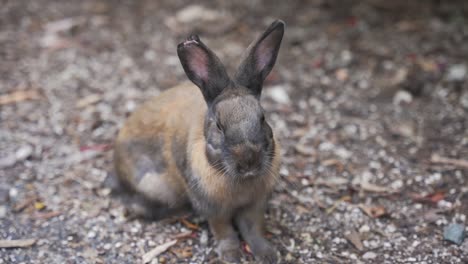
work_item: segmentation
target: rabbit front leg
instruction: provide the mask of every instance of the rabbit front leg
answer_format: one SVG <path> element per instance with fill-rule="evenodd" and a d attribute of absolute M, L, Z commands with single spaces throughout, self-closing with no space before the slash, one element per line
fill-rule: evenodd
<path fill-rule="evenodd" d="M 220 216 L 216 216 L 209 219 L 210 228 L 218 244 L 217 247 L 217 252 L 223 260 L 230 262 L 238 262 L 241 256 L 240 247 L 240 242 L 237 234 L 233 227 L 231 217 Z"/>
<path fill-rule="evenodd" d="M 277 263 L 277 259 L 276 250 L 263 236 L 264 223 L 264 214 L 266 206 L 266 202 L 262 201 L 255 204 L 251 206 L 246 208 L 237 214 L 235 218 L 235 222 L 244 240 L 247 242 L 251 249 L 254 256 L 262 261 L 261 263 Z"/>

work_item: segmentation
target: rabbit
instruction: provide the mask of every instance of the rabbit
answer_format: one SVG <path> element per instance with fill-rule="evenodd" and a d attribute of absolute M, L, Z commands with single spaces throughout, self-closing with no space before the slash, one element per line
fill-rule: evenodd
<path fill-rule="evenodd" d="M 157 220 L 176 215 L 191 209 L 206 218 L 217 243 L 216 251 L 223 260 L 237 262 L 241 256 L 239 236 L 236 229 L 248 244 L 255 257 L 265 263 L 277 263 L 277 251 L 263 236 L 265 206 L 279 176 L 280 152 L 279 145 L 266 119 L 260 101 L 263 82 L 274 66 L 284 33 L 285 22 L 278 20 L 270 25 L 263 34 L 249 46 L 234 77 L 230 78 L 217 56 L 194 34 L 177 46 L 177 53 L 186 75 L 191 81 L 169 89 L 145 103 L 131 114 L 119 132 L 114 147 L 114 162 L 117 180 L 132 197 L 127 206 L 130 211 L 138 216 Z"/>

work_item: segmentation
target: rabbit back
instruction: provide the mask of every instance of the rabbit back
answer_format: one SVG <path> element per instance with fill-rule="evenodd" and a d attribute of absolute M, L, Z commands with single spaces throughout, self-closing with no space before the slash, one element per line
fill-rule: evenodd
<path fill-rule="evenodd" d="M 117 179 L 127 190 L 142 196 L 146 199 L 170 207 L 177 207 L 188 203 L 187 186 L 186 180 L 189 163 L 187 151 L 187 140 L 193 123 L 203 122 L 203 117 L 206 107 L 204 100 L 197 87 L 189 83 L 184 83 L 163 92 L 159 95 L 147 101 L 129 117 L 119 133 L 114 148 L 114 157 Z"/>

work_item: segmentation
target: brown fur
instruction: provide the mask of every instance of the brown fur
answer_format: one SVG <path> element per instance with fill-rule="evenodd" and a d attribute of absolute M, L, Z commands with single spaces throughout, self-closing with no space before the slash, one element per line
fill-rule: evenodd
<path fill-rule="evenodd" d="M 178 46 L 178 54 L 187 76 L 195 84 L 185 83 L 167 90 L 146 102 L 130 116 L 120 131 L 115 143 L 114 159 L 117 178 L 130 195 L 128 208 L 136 214 L 155 219 L 165 218 L 190 207 L 208 219 L 212 231 L 218 242 L 218 252 L 224 259 L 238 261 L 240 252 L 238 235 L 234 228 L 234 223 L 254 254 L 265 262 L 276 263 L 276 251 L 263 236 L 263 224 L 266 203 L 278 178 L 280 159 L 279 145 L 266 121 L 259 101 L 262 83 L 274 65 L 283 34 L 284 23 L 276 20 L 248 51 L 249 55 L 241 65 L 235 80 L 231 80 L 216 55 L 203 44 L 197 36 L 192 36 Z"/>
<path fill-rule="evenodd" d="M 124 154 L 120 155 L 120 145 L 135 139 L 152 144 L 156 136 L 161 136 L 166 144 L 172 143 L 171 136 L 176 135 L 181 140 L 189 141 L 187 152 L 190 157 L 190 163 L 195 175 L 199 175 L 200 187 L 209 198 L 217 201 L 226 207 L 235 209 L 255 199 L 254 195 L 264 195 L 270 193 L 276 180 L 279 163 L 279 146 L 275 139 L 275 153 L 271 168 L 271 174 L 249 183 L 247 186 L 242 185 L 234 186 L 218 171 L 209 164 L 205 154 L 205 139 L 203 135 L 203 124 L 207 109 L 204 99 L 196 86 L 190 83 L 185 83 L 166 91 L 151 99 L 131 115 L 119 133 L 115 145 L 118 158 L 115 163 L 118 171 L 121 171 L 117 175 L 121 181 L 129 185 L 134 189 L 138 189 L 137 184 L 134 180 L 134 174 L 129 170 L 133 165 L 130 157 Z M 167 164 L 167 171 L 164 175 L 170 187 L 178 191 L 181 197 L 190 192 L 184 177 L 177 167 L 170 152 L 171 146 L 164 146 L 162 154 Z M 177 111 L 168 111 L 171 109 L 180 109 Z M 166 186 L 153 186 L 157 188 Z"/>

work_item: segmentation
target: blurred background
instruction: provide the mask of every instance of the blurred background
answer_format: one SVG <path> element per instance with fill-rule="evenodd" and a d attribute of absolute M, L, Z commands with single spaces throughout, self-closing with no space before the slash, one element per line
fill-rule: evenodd
<path fill-rule="evenodd" d="M 152 249 L 175 239 L 177 244 L 147 262 L 154 263 L 211 263 L 217 261 L 212 238 L 204 221 L 196 217 L 161 223 L 125 219 L 123 206 L 110 196 L 110 190 L 103 182 L 112 169 L 112 144 L 118 130 L 128 115 L 145 100 L 187 79 L 176 55 L 176 45 L 194 32 L 219 56 L 232 74 L 243 51 L 275 18 L 285 20 L 287 27 L 277 64 L 265 83 L 262 101 L 282 147 L 281 177 L 269 206 L 267 221 L 268 236 L 282 254 L 282 263 L 355 263 L 376 261 L 387 262 L 466 263 L 468 259 L 468 242 L 464 239 L 468 209 L 468 1 L 387 1 L 381 0 L 349 1 L 259 1 L 110 1 L 0 0 L 0 241 L 0 263 L 135 263 Z M 253 260 L 248 248 L 244 247 L 245 260 Z"/>

